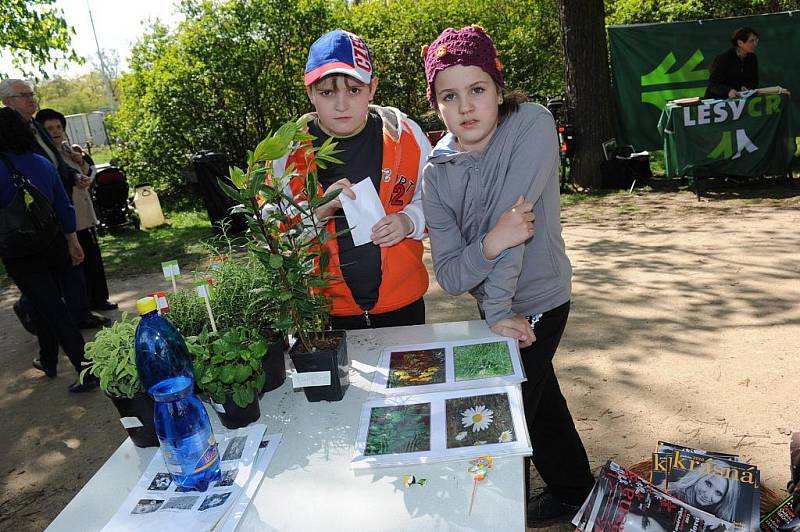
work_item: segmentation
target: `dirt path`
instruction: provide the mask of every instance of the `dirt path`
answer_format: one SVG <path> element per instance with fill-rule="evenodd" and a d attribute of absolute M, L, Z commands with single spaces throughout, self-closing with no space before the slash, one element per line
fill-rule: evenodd
<path fill-rule="evenodd" d="M 564 209 L 564 234 L 575 271 L 572 316 L 556 360 L 562 385 L 595 469 L 610 458 L 627 465 L 649 458 L 657 438 L 739 454 L 761 468 L 763 481 L 776 490 L 785 485 L 788 469 L 788 433 L 800 428 L 795 408 L 796 380 L 790 377 L 797 360 L 800 329 L 800 190 L 770 183 L 766 188 L 724 188 L 700 202 L 689 192 L 661 192 L 614 196 Z M 62 356 L 59 377 L 51 383 L 29 365 L 36 352 L 36 340 L 22 330 L 11 310 L 15 289 L 0 290 L 0 419 L 3 429 L 3 453 L 0 457 L 0 530 L 40 530 L 45 528 L 121 442 L 125 436 L 110 402 L 99 393 L 70 396 L 65 389 L 75 376 Z M 430 323 L 475 318 L 477 313 L 469 297 L 450 298 L 434 284 L 426 298 Z M 136 298 L 147 289 L 167 288 L 161 275 L 111 280 L 112 297 L 131 312 Z"/>

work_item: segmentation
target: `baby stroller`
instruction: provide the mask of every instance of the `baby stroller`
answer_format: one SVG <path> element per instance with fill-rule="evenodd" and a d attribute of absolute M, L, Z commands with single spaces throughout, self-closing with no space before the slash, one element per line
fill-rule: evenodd
<path fill-rule="evenodd" d="M 134 212 L 129 196 L 129 190 L 127 178 L 122 169 L 113 165 L 98 170 L 94 184 L 94 200 L 95 210 L 100 222 L 100 228 L 106 230 L 110 228 L 126 225 L 132 225 L 137 230 L 141 227 L 138 217 Z"/>

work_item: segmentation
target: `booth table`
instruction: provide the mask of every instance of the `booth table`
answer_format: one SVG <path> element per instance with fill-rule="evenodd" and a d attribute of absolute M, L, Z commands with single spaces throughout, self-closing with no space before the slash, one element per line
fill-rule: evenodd
<path fill-rule="evenodd" d="M 471 515 L 467 513 L 474 483 L 466 460 L 395 468 L 379 468 L 355 471 L 350 468 L 358 429 L 361 407 L 368 396 L 374 369 L 382 350 L 387 346 L 438 341 L 465 340 L 493 336 L 483 320 L 368 330 L 348 331 L 348 354 L 351 362 L 350 385 L 342 401 L 309 403 L 301 390 L 293 391 L 290 378 L 277 390 L 266 393 L 261 400 L 261 423 L 267 423 L 267 433 L 282 433 L 282 439 L 263 479 L 237 529 L 243 531 L 381 531 L 491 530 L 520 531 L 525 529 L 525 490 L 524 459 L 520 457 L 496 458 L 487 478 L 478 487 Z M 116 512 L 152 459 L 157 448 L 137 448 L 127 439 L 48 527 L 47 531 L 84 532 L 100 530 Z M 403 474 L 412 474 L 427 483 L 404 488 Z M 208 409 L 216 433 L 223 430 L 215 413 Z"/>
<path fill-rule="evenodd" d="M 668 104 L 663 111 L 658 124 L 658 129 L 663 139 L 666 173 L 668 177 L 685 176 L 693 178 L 720 176 L 758 177 L 764 175 L 787 175 L 796 147 L 789 94 L 754 94 L 748 97 L 724 100 L 704 100 L 698 105 L 680 106 Z"/>

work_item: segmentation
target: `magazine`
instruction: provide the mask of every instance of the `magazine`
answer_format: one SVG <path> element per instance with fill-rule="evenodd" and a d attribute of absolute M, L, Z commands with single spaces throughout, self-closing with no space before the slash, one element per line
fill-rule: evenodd
<path fill-rule="evenodd" d="M 662 469 L 667 466 L 666 480 L 657 486 L 676 498 L 725 520 L 733 522 L 737 530 L 758 530 L 759 523 L 760 490 L 759 486 L 760 474 L 756 466 L 714 456 L 685 450 L 675 449 L 671 455 L 663 456 L 668 453 L 655 453 L 654 466 L 660 468 L 659 473 L 663 473 Z"/>
<path fill-rule="evenodd" d="M 668 459 L 676 450 L 686 451 L 735 461 L 739 461 L 739 456 L 731 454 L 714 451 L 709 451 L 663 441 L 658 441 L 656 451 L 653 456 L 653 461 L 651 471 L 650 482 L 656 485 L 662 485 L 666 480 L 666 474 L 669 468 Z"/>
<path fill-rule="evenodd" d="M 734 531 L 733 524 L 690 506 L 668 495 L 634 473 L 609 460 L 601 470 L 597 481 L 587 500 L 572 522 L 582 532 L 626 531 L 669 532 L 713 532 Z"/>
<path fill-rule="evenodd" d="M 785 499 L 775 508 L 762 517 L 760 523 L 760 527 L 763 532 L 795 532 L 800 529 L 800 520 L 793 510 L 792 505 L 792 496 L 790 495 Z"/>

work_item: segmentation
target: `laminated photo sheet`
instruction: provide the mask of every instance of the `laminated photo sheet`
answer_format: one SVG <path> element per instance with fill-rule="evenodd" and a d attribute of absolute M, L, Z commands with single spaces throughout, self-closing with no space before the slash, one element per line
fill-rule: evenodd
<path fill-rule="evenodd" d="M 370 399 L 385 396 L 411 395 L 423 393 L 518 384 L 526 380 L 522 364 L 517 340 L 499 336 L 490 336 L 485 338 L 454 341 L 446 341 L 386 347 L 381 353 L 372 382 Z"/>
<path fill-rule="evenodd" d="M 158 532 L 207 531 L 211 530 L 239 498 L 250 477 L 266 425 L 254 424 L 237 430 L 215 434 L 220 458 L 221 479 L 215 482 L 204 492 L 178 489 L 166 468 L 162 448 L 158 450 L 136 485 L 109 523 L 104 527 L 104 531 L 127 531 L 136 532 L 155 528 Z"/>
<path fill-rule="evenodd" d="M 280 442 L 282 436 L 279 432 L 275 434 L 264 434 L 261 441 L 252 473 L 239 498 L 229 509 L 227 513 L 221 518 L 213 532 L 233 532 L 247 509 L 262 480 Z"/>
<path fill-rule="evenodd" d="M 531 454 L 531 446 L 524 415 L 520 387 L 513 385 L 371 399 L 365 402 L 362 409 L 354 456 L 351 462 L 351 469 L 399 466 L 457 460 L 483 455 L 500 456 L 519 455 L 526 456 Z"/>

